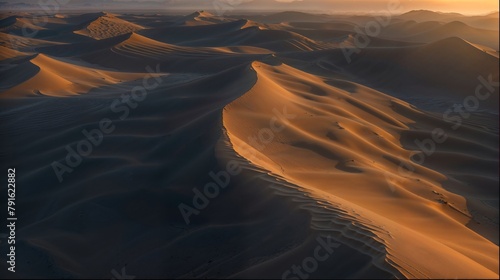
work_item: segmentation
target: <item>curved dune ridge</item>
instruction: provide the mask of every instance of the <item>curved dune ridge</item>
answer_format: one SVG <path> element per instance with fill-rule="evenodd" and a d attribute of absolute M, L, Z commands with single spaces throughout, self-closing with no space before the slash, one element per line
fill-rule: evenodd
<path fill-rule="evenodd" d="M 220 23 L 227 21 L 223 18 L 220 18 L 216 17 L 212 14 L 210 12 L 204 11 L 197 11 L 178 20 L 179 25 L 191 26 L 208 25 Z"/>
<path fill-rule="evenodd" d="M 5 15 L 0 22 L 0 97 L 1 162 L 20 169 L 17 207 L 19 220 L 24 222 L 17 229 L 19 268 L 16 276 L 31 278 L 108 278 L 125 266 L 127 274 L 142 278 L 301 278 L 294 267 L 300 266 L 309 278 L 466 278 L 499 278 L 498 139 L 498 45 L 494 44 L 491 33 L 480 28 L 496 15 L 477 17 L 417 11 L 402 15 L 348 61 L 344 51 L 357 47 L 355 27 L 363 27 L 369 16 L 333 16 L 288 12 L 265 16 L 225 17 L 202 11 L 187 15 L 56 14 L 43 26 L 31 22 L 29 14 Z M 494 88 L 473 112 L 456 112 L 446 119 L 443 112 L 472 98 L 481 82 L 484 91 Z M 18 31 L 24 21 L 35 25 L 36 35 L 25 39 Z M 70 170 L 58 177 L 53 163 L 66 164 Z M 325 258 L 316 258 L 317 248 L 331 243 Z M 181 204 L 196 208 L 190 216 L 182 215 Z M 85 140 L 92 148 L 76 162 Z M 109 121 L 114 129 L 109 133 L 102 131 L 102 120 Z M 308 269 L 306 263 L 315 257 L 316 269 Z M 140 89 L 143 94 L 137 101 L 131 96 Z"/>
<path fill-rule="evenodd" d="M 132 23 L 128 22 L 117 17 L 112 14 L 106 14 L 101 16 L 89 23 L 80 30 L 74 31 L 77 34 L 88 36 L 95 39 L 104 39 L 117 36 L 128 33 L 137 31 L 142 29 L 145 27 Z"/>
<path fill-rule="evenodd" d="M 0 47 L 0 60 L 5 60 L 17 58 L 22 56 L 26 56 L 28 54 L 13 49 L 1 46 Z"/>
<path fill-rule="evenodd" d="M 137 80 L 143 77 L 145 73 L 124 73 L 94 69 L 61 61 L 42 54 L 38 54 L 28 61 L 18 65 L 13 69 L 17 75 L 22 77 L 11 77 L 8 79 L 22 79 L 26 81 L 3 92 L 3 97 L 17 97 L 21 96 L 36 95 L 65 96 L 88 92 L 90 89 L 132 80 Z M 29 76 L 31 72 L 33 75 Z"/>
<path fill-rule="evenodd" d="M 321 193 L 320 197 L 328 196 L 330 203 L 350 201 L 347 209 L 359 213 L 369 221 L 369 227 L 382 228 L 390 234 L 377 234 L 387 251 L 383 253 L 386 262 L 396 267 L 405 277 L 428 278 L 479 277 L 497 277 L 496 256 L 498 247 L 465 226 L 470 220 L 465 199 L 440 187 L 442 182 L 447 179 L 445 175 L 415 164 L 409 159 L 412 152 L 405 149 L 399 141 L 402 131 L 408 130 L 408 122 L 429 123 L 437 121 L 413 109 L 409 105 L 359 85 L 354 85 L 357 89 L 353 94 L 327 84 L 316 77 L 284 65 L 277 67 L 255 62 L 253 66 L 258 75 L 258 82 L 249 92 L 225 108 L 223 121 L 236 152 L 252 162 L 289 182 L 303 187 L 306 191 Z M 288 113 L 298 116 L 292 121 L 280 119 L 279 124 L 287 127 L 287 132 L 261 150 L 248 144 L 248 139 L 259 132 L 259 128 L 265 127 L 274 109 L 284 107 Z M 415 172 L 410 178 L 397 170 L 399 161 L 415 167 Z M 464 262 L 471 264 L 465 268 L 443 269 L 443 265 L 450 265 Z M 420 244 L 418 249 L 395 239 L 401 238 Z M 462 248 L 463 239 L 474 243 L 473 249 Z M 424 258 L 418 252 L 433 252 Z M 446 197 L 446 205 L 439 201 L 441 197 Z M 448 236 L 458 237 L 453 242 Z M 364 176 L 371 178 L 368 183 Z M 489 176 L 496 176 L 494 171 Z M 354 218 L 351 222 L 359 222 Z M 496 150 L 493 144 L 491 150 Z"/>
<path fill-rule="evenodd" d="M 10 16 L 0 20 L 0 31 L 5 32 L 9 32 L 16 31 L 24 29 L 30 32 L 33 30 L 41 30 L 46 29 L 37 25 L 36 25 L 29 20 L 28 19 L 16 16 Z"/>

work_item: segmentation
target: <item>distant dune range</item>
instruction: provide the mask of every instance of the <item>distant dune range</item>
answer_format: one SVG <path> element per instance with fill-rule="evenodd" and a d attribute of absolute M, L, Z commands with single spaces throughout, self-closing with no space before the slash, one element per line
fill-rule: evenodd
<path fill-rule="evenodd" d="M 2 167 L 17 167 L 18 271 L 13 277 L 112 277 L 112 269 L 142 278 L 193 277 L 281 278 L 288 269 L 313 255 L 319 237 L 333 239 L 340 246 L 310 274 L 310 278 L 499 278 L 498 86 L 471 116 L 463 117 L 459 129 L 442 117 L 444 112 L 474 95 L 481 78 L 499 81 L 498 14 L 471 17 L 418 10 L 393 18 L 387 27 L 348 62 L 342 48 L 356 48 L 356 29 L 371 20 L 369 16 L 333 16 L 286 12 L 272 15 L 219 17 L 203 11 L 184 16 L 146 15 L 99 13 L 51 16 L 44 26 L 34 24 L 30 14 L 7 14 L 0 18 L 0 124 L 2 136 Z M 85 137 L 82 130 L 93 131 L 104 117 L 112 120 L 115 129 L 59 183 L 51 165 L 55 160 L 64 164 L 68 145 L 74 148 Z M 179 203 L 193 205 L 194 188 L 201 189 L 230 164 L 238 163 L 241 173 L 231 177 L 218 196 L 186 225 L 178 207 Z M 113 104 L 142 83 L 147 74 L 162 83 L 147 92 L 146 99 L 128 107 L 129 115 L 122 119 Z M 425 154 L 417 141 L 429 141 L 437 127 L 447 136 L 445 143 L 435 143 L 433 154 Z M 35 36 L 24 38 L 22 29 L 27 25 Z M 6 251 L 7 244 L 1 241 L 0 248 Z"/>

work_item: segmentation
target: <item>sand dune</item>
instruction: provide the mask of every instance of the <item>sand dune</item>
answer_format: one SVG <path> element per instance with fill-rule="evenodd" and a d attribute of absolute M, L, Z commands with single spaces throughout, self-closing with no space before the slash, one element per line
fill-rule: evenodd
<path fill-rule="evenodd" d="M 212 73 L 216 69 L 220 71 L 229 67 L 235 66 L 243 64 L 251 58 L 239 54 L 247 54 L 259 56 L 267 56 L 270 52 L 269 50 L 253 47 L 246 46 L 210 47 L 192 47 L 180 46 L 159 42 L 148 38 L 138 34 L 125 35 L 118 44 L 112 45 L 90 53 L 82 52 L 75 54 L 80 59 L 89 63 L 100 65 L 107 68 L 120 69 L 130 71 L 143 72 L 147 66 L 159 64 L 165 71 L 178 72 L 193 71 L 197 73 Z M 223 61 L 223 64 L 214 64 L 214 60 Z"/>
<path fill-rule="evenodd" d="M 12 34 L 6 34 L 2 33 L 0 37 L 0 44 L 3 46 L 20 51 L 25 51 L 30 52 L 34 50 L 39 47 L 63 44 L 62 42 L 56 42 L 45 40 L 30 38 L 25 37 Z"/>
<path fill-rule="evenodd" d="M 413 21 L 395 23 L 389 26 L 382 32 L 382 36 L 384 37 L 396 39 L 413 42 L 427 43 L 451 37 L 457 37 L 498 50 L 498 33 L 497 31 L 474 28 L 460 21 L 454 21 L 447 23 L 441 23 L 434 21 L 418 23 Z"/>
<path fill-rule="evenodd" d="M 398 18 L 406 21 L 411 20 L 419 22 L 435 21 L 448 23 L 454 21 L 459 21 L 476 28 L 484 29 L 497 30 L 499 29 L 498 11 L 487 15 L 475 16 L 465 16 L 460 14 L 454 13 L 440 13 L 429 11 L 422 10 L 420 11 L 412 11 L 399 16 Z"/>
<path fill-rule="evenodd" d="M 309 51 L 323 48 L 320 44 L 306 37 L 294 32 L 279 30 L 263 30 L 258 27 L 254 26 L 228 34 L 230 36 L 222 43 L 226 45 L 247 45 L 259 47 L 271 50 L 276 52 L 293 51 Z"/>
<path fill-rule="evenodd" d="M 387 258 L 394 263 L 399 263 L 399 271 L 407 277 L 425 278 L 430 277 L 451 278 L 455 275 L 468 275 L 472 277 L 494 277 L 498 272 L 494 256 L 498 253 L 498 247 L 471 230 L 462 226 L 469 221 L 469 216 L 454 209 L 467 209 L 463 200 L 442 188 L 441 184 L 447 176 L 419 166 L 413 178 L 401 176 L 395 163 L 401 161 L 413 165 L 409 158 L 411 154 L 400 145 L 397 135 L 408 128 L 405 123 L 409 121 L 404 112 L 409 110 L 412 122 L 420 114 L 406 104 L 393 100 L 382 94 L 361 87 L 354 93 L 350 94 L 344 90 L 330 86 L 317 78 L 284 65 L 277 67 L 271 67 L 264 64 L 253 64 L 259 80 L 249 93 L 229 105 L 224 114 L 224 123 L 236 151 L 257 165 L 278 175 L 295 184 L 331 195 L 329 200 L 343 204 L 346 200 L 354 204 L 350 205 L 355 212 L 365 211 L 363 217 L 382 223 L 387 231 L 393 221 L 400 232 L 409 231 L 403 235 L 421 240 L 422 250 L 430 253 L 435 259 L 427 258 L 428 263 L 441 263 L 436 266 L 426 266 L 427 271 L 420 271 L 409 265 L 421 259 L 413 248 L 397 242 L 392 243 L 390 235 L 378 235 L 389 250 Z M 298 116 L 292 123 L 282 118 L 278 124 L 288 126 L 287 133 L 259 152 L 244 141 L 257 133 L 260 127 L 264 127 L 269 117 L 262 116 L 280 106 L 285 106 L 287 113 Z M 447 274 L 440 274 L 443 257 L 451 263 L 466 261 L 472 265 L 462 271 L 456 270 Z M 463 248 L 460 241 L 454 244 L 447 236 L 461 236 L 460 240 L 469 240 L 481 248 L 482 255 Z M 432 191 L 438 192 L 448 197 L 447 204 L 455 207 L 443 207 Z M 360 173 L 370 177 L 370 185 L 356 180 Z M 421 213 L 421 217 L 414 216 L 410 219 L 401 215 L 401 211 Z M 404 197 L 430 202 L 409 205 Z M 386 180 L 387 176 L 394 185 L 393 197 L 387 196 L 390 191 Z M 424 236 L 430 240 L 441 240 L 448 249 L 424 240 Z M 410 255 L 416 258 L 405 265 L 400 263 Z M 430 216 L 438 223 L 431 226 L 426 218 Z M 495 177 L 496 169 L 492 168 L 489 174 Z M 283 77 L 300 77 L 300 82 L 296 80 Z M 424 123 L 428 117 L 421 113 Z M 491 146 L 492 151 L 499 152 L 495 147 Z M 399 108 L 394 113 L 392 106 Z M 296 162 L 291 158 L 302 158 Z M 380 208 L 382 204 L 391 206 Z M 427 193 L 421 191 L 428 187 Z M 389 153 L 393 158 L 386 158 Z"/>
<path fill-rule="evenodd" d="M 153 39 L 163 41 L 168 43 L 185 44 L 196 44 L 200 41 L 209 40 L 214 40 L 210 37 L 215 36 L 226 35 L 231 32 L 240 30 L 248 24 L 249 20 L 235 20 L 229 22 L 210 25 L 190 26 L 184 26 L 159 28 L 144 30 L 137 33 L 139 33 Z"/>
<path fill-rule="evenodd" d="M 400 18 L 406 20 L 414 20 L 418 22 L 435 21 L 446 21 L 451 19 L 464 18 L 465 18 L 465 16 L 461 14 L 457 13 L 447 13 L 437 12 L 426 10 L 414 10 L 409 12 L 408 12 L 398 16 L 398 18 Z"/>
<path fill-rule="evenodd" d="M 26 56 L 27 54 L 11 48 L 0 46 L 0 59 L 1 61 L 9 59 L 17 58 L 19 57 Z"/>
<path fill-rule="evenodd" d="M 0 130 L 2 134 L 1 164 L 19 169 L 17 206 L 21 224 L 17 229 L 19 271 L 16 278 L 110 278 L 123 268 L 136 278 L 298 278 L 294 265 L 304 267 L 322 247 L 326 257 L 314 259 L 317 266 L 301 278 L 401 278 L 478 279 L 499 277 L 498 110 L 498 32 L 485 28 L 496 15 L 472 17 L 418 10 L 400 16 L 361 49 L 355 29 L 370 20 L 370 16 L 337 16 L 287 12 L 269 15 L 219 16 L 203 11 L 185 15 L 118 14 L 98 13 L 53 15 L 33 38 L 24 38 L 17 33 L 31 15 L 7 15 L 0 20 Z M 443 113 L 472 98 L 481 82 L 484 90 L 494 89 L 473 112 L 455 111 L 453 122 Z M 54 171 L 54 162 L 71 166 L 59 177 Z M 179 211 L 181 203 L 197 209 L 187 217 Z M 92 146 L 88 155 L 78 155 L 86 138 Z M 110 120 L 113 132 L 98 131 L 103 120 Z M 146 94 L 136 100 L 131 93 L 147 87 Z M 217 187 L 217 194 L 201 194 L 211 187 Z M 359 49 L 347 61 L 346 51 Z M 0 249 L 8 246 L 1 240 Z"/>
<path fill-rule="evenodd" d="M 448 37 L 454 36 L 483 45 L 490 47 L 494 49 L 498 49 L 498 32 L 492 31 L 480 30 L 472 28 L 461 22 L 454 21 L 444 25 L 440 27 L 418 35 L 412 36 L 411 40 L 422 42 L 426 42 L 428 40 L 437 40 Z"/>
<path fill-rule="evenodd" d="M 258 22 L 267 23 L 272 23 L 293 22 L 323 22 L 328 21 L 332 19 L 332 17 L 327 15 L 314 15 L 306 13 L 300 12 L 294 12 L 289 11 L 285 12 L 282 12 L 269 15 L 245 16 Z"/>
<path fill-rule="evenodd" d="M 221 23 L 226 21 L 228 21 L 223 18 L 217 18 L 212 14 L 208 12 L 204 11 L 198 11 L 186 16 L 179 20 L 178 19 L 178 24 L 188 26 L 210 25 L 212 24 Z"/>
<path fill-rule="evenodd" d="M 142 78 L 144 74 L 140 73 L 135 74 L 131 73 L 124 73 L 105 71 L 90 68 L 74 64 L 74 63 L 57 60 L 42 54 L 37 54 L 35 57 L 26 62 L 17 65 L 14 69 L 10 69 L 9 72 L 15 72 L 14 77 L 9 77 L 8 82 L 23 80 L 19 85 L 14 86 L 3 92 L 1 98 L 9 98 L 27 96 L 40 95 L 57 96 L 59 97 L 88 92 L 90 89 L 107 85 L 114 84 L 130 80 L 134 80 Z"/>
<path fill-rule="evenodd" d="M 480 76 L 485 77 L 498 75 L 498 56 L 490 54 L 459 38 L 449 38 L 429 44 L 397 48 L 368 48 L 357 54 L 352 55 L 352 63 L 347 63 L 343 51 L 339 50 L 320 51 L 316 54 L 284 55 L 289 58 L 288 62 L 299 68 L 313 70 L 319 74 L 326 75 L 339 74 L 343 76 L 347 74 L 355 76 L 380 90 L 386 91 L 407 101 L 418 102 L 414 104 L 431 110 L 445 111 L 449 104 L 439 105 L 439 98 L 451 98 L 458 102 L 462 102 L 464 98 L 474 93 L 479 82 L 477 78 Z M 481 109 L 489 109 L 498 110 L 498 95 L 491 95 L 491 102 L 485 102 L 481 104 Z M 309 65 L 305 68 L 302 60 L 315 61 L 315 65 Z M 430 97 L 432 101 L 426 104 Z M 436 96 L 436 92 L 441 93 Z"/>
<path fill-rule="evenodd" d="M 106 14 L 101 16 L 89 23 L 81 29 L 74 32 L 77 34 L 88 36 L 95 39 L 104 39 L 117 36 L 128 33 L 137 31 L 143 29 L 143 27 L 123 20 L 118 18 L 111 14 Z"/>
<path fill-rule="evenodd" d="M 493 14 L 486 16 L 479 16 L 462 19 L 463 22 L 473 27 L 482 29 L 495 30 L 499 31 L 499 22 L 498 13 L 495 14 L 497 15 Z"/>
<path fill-rule="evenodd" d="M 29 20 L 16 16 L 11 16 L 0 20 L 0 31 L 5 32 L 19 32 L 23 29 L 30 30 L 41 30 L 45 29 L 45 28 L 38 26 L 34 24 Z"/>

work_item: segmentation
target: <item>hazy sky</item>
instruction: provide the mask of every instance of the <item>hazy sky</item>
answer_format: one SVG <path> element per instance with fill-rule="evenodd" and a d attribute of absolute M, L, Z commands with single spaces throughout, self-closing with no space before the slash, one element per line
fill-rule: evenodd
<path fill-rule="evenodd" d="M 105 10 L 122 9 L 151 9 L 159 11 L 178 10 L 214 10 L 214 7 L 225 8 L 229 12 L 250 10 L 271 11 L 297 10 L 310 11 L 319 11 L 327 13 L 357 12 L 361 13 L 383 11 L 386 9 L 388 2 L 397 0 L 95 0 L 91 1 L 79 0 L 53 0 L 62 3 L 67 2 L 69 3 L 61 5 L 61 9 L 81 9 L 85 7 L 91 9 Z M 399 0 L 402 7 L 402 12 L 418 9 L 423 9 L 447 12 L 458 12 L 466 14 L 481 14 L 498 11 L 499 7 L 498 0 Z M 0 0 L 1 7 L 6 5 L 21 8 L 36 8 L 37 3 L 52 2 L 50 1 L 6 0 Z"/>

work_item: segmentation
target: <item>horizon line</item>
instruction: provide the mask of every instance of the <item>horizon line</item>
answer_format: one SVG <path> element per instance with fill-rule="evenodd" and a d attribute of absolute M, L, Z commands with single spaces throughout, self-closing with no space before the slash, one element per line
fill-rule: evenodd
<path fill-rule="evenodd" d="M 214 10 L 208 9 L 202 9 L 198 10 L 194 9 L 172 8 L 159 11 L 158 9 L 150 8 L 138 9 L 126 8 L 96 9 L 92 8 L 88 9 L 70 8 L 61 9 L 55 13 L 49 13 L 35 9 L 26 9 L 20 8 L 18 9 L 4 9 L 3 13 L 22 12 L 27 12 L 37 14 L 41 14 L 54 15 L 59 13 L 70 12 L 116 12 L 139 13 L 144 13 L 144 12 L 157 14 L 170 13 L 181 15 L 185 15 L 184 12 L 189 13 L 187 14 L 203 11 L 217 14 Z M 354 16 L 371 15 L 381 15 L 385 13 L 378 11 L 379 12 L 346 11 L 328 12 L 316 10 L 300 10 L 296 9 L 286 10 L 280 10 L 276 9 L 268 10 L 251 9 L 239 10 L 235 9 L 235 10 L 225 12 L 224 14 L 244 15 L 246 13 L 257 13 L 274 14 L 291 12 L 295 12 L 318 15 L 350 15 Z M 488 16 L 500 12 L 497 10 L 481 13 L 473 13 L 469 14 L 458 12 L 443 11 L 424 9 L 412 9 L 414 10 L 403 11 L 397 15 L 403 15 L 407 13 L 418 11 L 425 11 L 443 14 L 456 14 L 464 16 Z"/>

